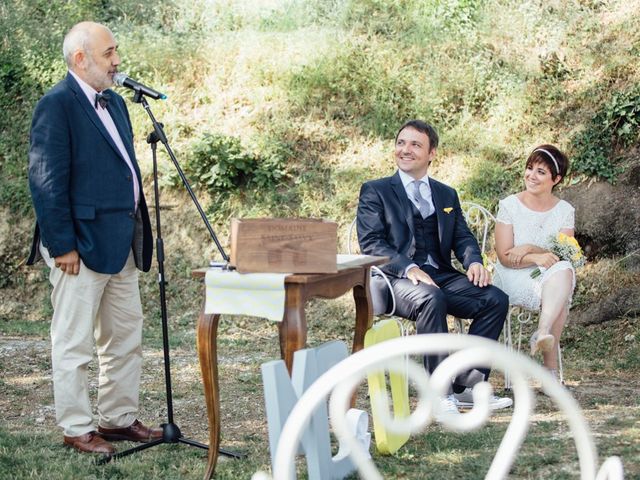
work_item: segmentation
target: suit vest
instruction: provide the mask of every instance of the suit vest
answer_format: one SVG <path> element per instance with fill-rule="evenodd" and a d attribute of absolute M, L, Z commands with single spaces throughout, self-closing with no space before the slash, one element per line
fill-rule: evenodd
<path fill-rule="evenodd" d="M 442 258 L 440 251 L 440 244 L 437 219 L 435 212 L 423 219 L 420 213 L 412 202 L 410 202 L 412 210 L 415 236 L 415 252 L 413 258 L 414 262 L 421 266 L 426 263 L 438 268 L 446 267 L 446 262 Z"/>

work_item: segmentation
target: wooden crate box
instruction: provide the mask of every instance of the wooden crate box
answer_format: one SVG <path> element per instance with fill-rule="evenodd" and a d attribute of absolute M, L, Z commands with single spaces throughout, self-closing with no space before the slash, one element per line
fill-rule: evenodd
<path fill-rule="evenodd" d="M 242 273 L 257 272 L 290 273 L 337 273 L 336 259 L 337 249 L 337 223 L 314 219 L 232 219 L 231 228 L 231 253 L 230 264 Z"/>

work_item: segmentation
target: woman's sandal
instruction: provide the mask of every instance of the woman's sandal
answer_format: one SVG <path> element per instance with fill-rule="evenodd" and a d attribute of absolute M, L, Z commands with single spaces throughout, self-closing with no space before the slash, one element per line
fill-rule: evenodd
<path fill-rule="evenodd" d="M 550 334 L 539 335 L 539 331 L 535 331 L 530 339 L 530 343 L 531 355 L 535 355 L 539 351 L 546 352 L 550 351 L 553 347 L 555 343 L 555 338 Z"/>

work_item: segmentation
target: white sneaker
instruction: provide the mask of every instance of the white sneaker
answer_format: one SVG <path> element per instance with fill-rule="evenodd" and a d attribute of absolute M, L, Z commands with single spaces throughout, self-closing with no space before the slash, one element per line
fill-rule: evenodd
<path fill-rule="evenodd" d="M 473 401 L 472 389 L 467 387 L 464 391 L 458 394 L 452 394 L 456 402 L 458 407 L 465 408 L 472 408 L 474 404 Z M 513 400 L 508 397 L 499 397 L 492 395 L 489 399 L 489 404 L 491 409 L 494 410 L 502 409 L 510 407 L 513 405 Z"/>
<path fill-rule="evenodd" d="M 454 397 L 454 395 L 448 395 L 448 396 L 441 398 L 435 415 L 436 420 L 440 421 L 445 418 L 449 418 L 459 414 L 458 405 L 457 401 Z"/>

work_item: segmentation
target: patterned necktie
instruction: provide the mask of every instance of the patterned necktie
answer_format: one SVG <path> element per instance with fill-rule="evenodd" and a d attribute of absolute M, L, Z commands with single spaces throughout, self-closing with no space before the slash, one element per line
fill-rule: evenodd
<path fill-rule="evenodd" d="M 420 190 L 420 186 L 423 182 L 419 180 L 416 180 L 412 182 L 413 184 L 413 195 L 418 204 L 418 209 L 423 219 L 427 217 L 431 214 L 431 206 L 429 202 L 421 195 Z"/>
<path fill-rule="evenodd" d="M 104 110 L 106 108 L 108 100 L 110 99 L 110 97 L 108 93 L 96 93 L 94 104 L 94 106 L 97 110 L 99 104 Z"/>

